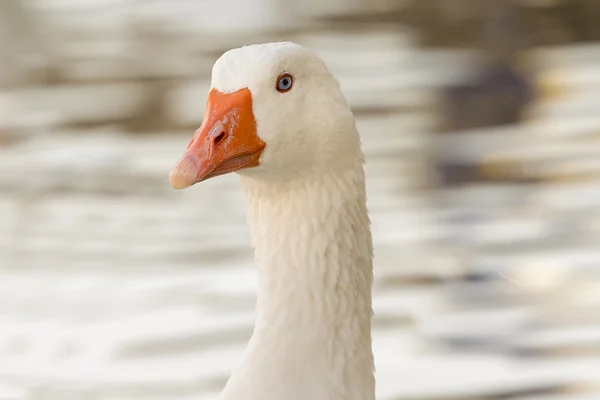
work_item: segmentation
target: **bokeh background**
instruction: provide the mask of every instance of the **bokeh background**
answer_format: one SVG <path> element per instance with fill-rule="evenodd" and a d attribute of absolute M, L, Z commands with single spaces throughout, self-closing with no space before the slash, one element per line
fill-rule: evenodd
<path fill-rule="evenodd" d="M 180 193 L 169 188 L 168 172 L 201 122 L 213 61 L 227 49 L 257 42 L 292 40 L 317 50 L 338 78 L 356 115 L 366 151 L 369 200 L 375 245 L 374 339 L 379 400 L 600 400 L 600 23 L 600 0 L 83 0 L 0 0 L 0 400 L 200 400 L 216 398 L 246 344 L 253 326 L 255 276 L 243 202 L 235 176 L 224 176 Z"/>

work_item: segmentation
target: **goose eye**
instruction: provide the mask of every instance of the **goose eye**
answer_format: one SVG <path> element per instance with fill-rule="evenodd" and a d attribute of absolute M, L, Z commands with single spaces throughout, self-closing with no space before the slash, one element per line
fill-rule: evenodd
<path fill-rule="evenodd" d="M 292 88 L 293 80 L 292 76 L 290 74 L 284 73 L 279 76 L 277 80 L 277 84 L 276 87 L 279 92 L 283 93 L 288 91 Z"/>

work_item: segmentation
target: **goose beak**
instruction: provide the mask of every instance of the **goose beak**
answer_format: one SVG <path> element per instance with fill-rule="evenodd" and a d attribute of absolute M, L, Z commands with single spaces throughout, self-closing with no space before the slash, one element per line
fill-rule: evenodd
<path fill-rule="evenodd" d="M 170 182 L 175 189 L 183 189 L 210 178 L 247 168 L 258 166 L 260 157 L 266 144 L 258 136 L 256 123 L 252 109 L 252 96 L 249 89 L 245 88 L 235 92 L 226 94 L 213 89 L 209 93 L 204 118 L 202 124 L 195 134 L 183 155 L 175 165 L 169 176 Z"/>

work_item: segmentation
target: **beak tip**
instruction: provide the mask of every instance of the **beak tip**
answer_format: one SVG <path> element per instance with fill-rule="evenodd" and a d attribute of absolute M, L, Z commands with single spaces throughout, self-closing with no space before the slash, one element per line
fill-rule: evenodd
<path fill-rule="evenodd" d="M 196 156 L 190 153 L 186 153 L 176 164 L 171 171 L 169 175 L 169 180 L 172 186 L 175 190 L 179 190 L 187 188 L 191 186 L 198 181 L 200 163 Z"/>
<path fill-rule="evenodd" d="M 189 176 L 181 171 L 176 169 L 174 169 L 169 175 L 169 180 L 174 190 L 179 190 L 184 189 L 191 186 Z"/>

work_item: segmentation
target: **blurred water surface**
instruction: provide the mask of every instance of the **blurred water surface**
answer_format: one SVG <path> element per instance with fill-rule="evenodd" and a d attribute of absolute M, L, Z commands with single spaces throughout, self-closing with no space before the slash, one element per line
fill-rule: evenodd
<path fill-rule="evenodd" d="M 536 73 L 516 75 L 497 58 L 491 73 L 481 72 L 485 52 L 466 47 L 422 46 L 420 26 L 386 20 L 382 15 L 409 15 L 412 8 L 400 9 L 396 2 L 310 2 L 310 7 L 275 1 L 111 1 L 5 0 L 0 3 L 0 52 L 4 65 L 0 95 L 0 399 L 104 399 L 215 399 L 250 338 L 254 314 L 255 276 L 243 202 L 235 176 L 224 176 L 180 193 L 171 190 L 166 176 L 201 120 L 213 61 L 228 48 L 260 41 L 291 40 L 318 50 L 338 79 L 355 112 L 367 156 L 368 193 L 375 245 L 374 348 L 376 357 L 379 399 L 477 399 L 580 400 L 600 397 L 600 222 L 599 139 L 600 44 L 575 42 L 520 51 L 518 61 Z M 509 87 L 519 96 L 498 99 L 491 94 Z"/>

